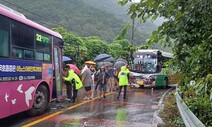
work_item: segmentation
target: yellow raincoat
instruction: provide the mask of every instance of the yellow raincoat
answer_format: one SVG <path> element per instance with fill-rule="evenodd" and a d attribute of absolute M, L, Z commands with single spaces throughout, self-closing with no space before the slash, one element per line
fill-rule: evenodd
<path fill-rule="evenodd" d="M 76 75 L 72 69 L 70 71 L 69 69 L 68 76 L 69 77 L 65 77 L 64 80 L 66 81 L 70 81 L 70 82 L 74 79 L 75 79 L 76 89 L 76 90 L 80 89 L 83 85 L 82 82 L 77 74 Z"/>
<path fill-rule="evenodd" d="M 128 70 L 126 66 L 122 66 L 121 69 L 121 70 L 118 75 L 119 81 L 119 86 L 127 86 L 129 84 L 128 79 L 128 75 L 130 71 Z"/>

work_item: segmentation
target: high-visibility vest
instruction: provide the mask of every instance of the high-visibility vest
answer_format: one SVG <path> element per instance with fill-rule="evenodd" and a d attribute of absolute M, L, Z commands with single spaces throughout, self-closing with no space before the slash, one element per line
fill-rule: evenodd
<path fill-rule="evenodd" d="M 74 78 L 74 74 L 75 74 L 73 70 L 72 69 L 68 71 L 68 76 L 64 78 L 65 81 L 69 81 L 72 82 L 70 81 Z"/>
<path fill-rule="evenodd" d="M 76 75 L 72 69 L 70 71 L 69 69 L 68 76 L 63 79 L 66 81 L 72 82 L 73 78 L 75 80 L 76 88 L 77 90 L 81 88 L 83 86 L 82 82 L 77 74 Z M 72 85 L 74 85 L 73 82 Z"/>
<path fill-rule="evenodd" d="M 80 89 L 80 87 L 81 89 L 83 85 L 82 82 L 77 74 L 74 73 L 74 77 L 76 86 L 76 90 Z"/>
<path fill-rule="evenodd" d="M 121 70 L 118 75 L 119 81 L 119 86 L 124 86 L 128 85 L 129 81 L 128 83 L 128 75 L 130 71 L 125 67 L 127 66 L 123 66 L 122 65 Z"/>

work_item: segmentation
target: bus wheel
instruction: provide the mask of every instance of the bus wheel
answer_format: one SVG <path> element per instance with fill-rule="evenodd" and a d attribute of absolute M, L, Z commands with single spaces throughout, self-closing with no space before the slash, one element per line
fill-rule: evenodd
<path fill-rule="evenodd" d="M 144 88 L 144 85 L 140 85 L 139 87 L 140 89 Z"/>
<path fill-rule="evenodd" d="M 47 86 L 41 85 L 40 85 L 37 90 L 35 94 L 33 105 L 31 109 L 26 112 L 27 115 L 30 116 L 34 116 L 42 114 L 46 109 L 48 105 L 48 94 L 49 92 L 47 88 L 45 87 Z"/>
<path fill-rule="evenodd" d="M 168 84 L 168 81 L 166 77 L 163 81 L 163 88 L 167 88 Z"/>

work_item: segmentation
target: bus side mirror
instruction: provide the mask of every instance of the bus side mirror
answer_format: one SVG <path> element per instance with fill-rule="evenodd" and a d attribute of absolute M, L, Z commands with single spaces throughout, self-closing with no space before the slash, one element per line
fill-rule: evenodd
<path fill-rule="evenodd" d="M 162 61 L 162 53 L 159 51 L 157 51 L 157 53 L 158 61 Z"/>
<path fill-rule="evenodd" d="M 60 41 L 59 44 L 62 49 L 64 45 L 64 41 Z"/>

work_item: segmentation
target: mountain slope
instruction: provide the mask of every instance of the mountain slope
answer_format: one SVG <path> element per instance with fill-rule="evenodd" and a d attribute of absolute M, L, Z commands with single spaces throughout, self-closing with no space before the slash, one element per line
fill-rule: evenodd
<path fill-rule="evenodd" d="M 29 0 L 0 0 L 0 4 L 1 3 L 22 13 L 27 17 L 32 20 L 37 22 L 42 25 L 46 26 L 50 28 L 60 26 L 64 27 L 69 30 L 78 34 L 81 36 L 98 36 L 103 39 L 111 43 L 119 33 L 119 31 L 124 27 L 125 23 L 131 21 L 129 17 L 125 15 L 126 11 L 126 7 L 122 7 L 118 5 L 117 0 L 59 0 L 61 1 L 55 0 L 35 0 L 37 1 Z M 148 25 L 154 27 L 140 27 L 136 28 L 137 30 L 135 37 L 135 42 L 138 43 L 144 42 L 150 35 L 153 29 L 156 28 L 153 24 Z M 131 35 L 129 31 L 129 40 Z"/>

